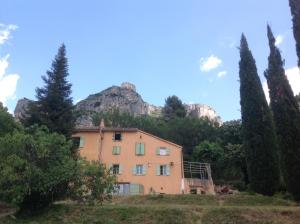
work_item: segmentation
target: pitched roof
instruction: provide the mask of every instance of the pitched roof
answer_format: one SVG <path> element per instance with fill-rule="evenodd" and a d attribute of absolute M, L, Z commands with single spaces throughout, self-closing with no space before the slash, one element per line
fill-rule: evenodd
<path fill-rule="evenodd" d="M 166 140 L 151 134 L 143 131 L 137 128 L 113 128 L 105 127 L 107 128 L 102 128 L 102 131 L 105 132 L 140 132 L 147 135 L 157 139 L 173 145 L 177 147 L 181 148 L 183 147 L 179 145 L 170 141 Z M 99 132 L 100 130 L 100 128 L 98 127 L 79 127 L 74 130 L 74 133 L 83 132 Z"/>
<path fill-rule="evenodd" d="M 106 132 L 136 132 L 140 129 L 134 128 L 114 128 L 106 127 L 101 129 L 103 130 L 101 131 Z M 75 133 L 82 132 L 99 132 L 100 130 L 100 128 L 98 127 L 79 127 L 74 130 Z"/>

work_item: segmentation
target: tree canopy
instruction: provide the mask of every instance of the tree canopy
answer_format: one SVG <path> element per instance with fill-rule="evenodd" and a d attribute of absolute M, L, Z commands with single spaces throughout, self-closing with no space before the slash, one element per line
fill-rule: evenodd
<path fill-rule="evenodd" d="M 270 53 L 268 60 L 268 68 L 265 72 L 269 89 L 270 102 L 274 117 L 281 155 L 281 159 L 283 166 L 283 171 L 288 191 L 293 195 L 296 200 L 300 201 L 300 116 L 299 107 L 290 85 L 285 74 L 283 63 L 279 49 L 275 45 L 275 39 L 269 25 L 267 28 L 269 41 Z"/>
<path fill-rule="evenodd" d="M 29 105 L 28 111 L 29 117 L 24 120 L 27 127 L 34 124 L 45 125 L 48 127 L 51 132 L 56 132 L 64 135 L 68 137 L 71 136 L 75 121 L 73 114 L 73 106 L 71 94 L 71 84 L 67 80 L 68 74 L 68 61 L 66 55 L 66 49 L 64 44 L 62 44 L 58 51 L 56 56 L 52 63 L 51 69 L 47 71 L 47 75 L 42 77 L 45 84 L 43 87 L 36 89 L 36 93 L 37 101 L 33 102 Z"/>
<path fill-rule="evenodd" d="M 174 96 L 169 96 L 165 101 L 165 106 L 164 106 L 162 111 L 163 115 L 166 119 L 181 118 L 186 116 L 186 111 L 182 103 L 182 102 L 177 96 L 173 95 Z"/>
<path fill-rule="evenodd" d="M 266 195 L 273 195 L 279 187 L 279 172 L 278 149 L 272 115 L 267 103 L 257 71 L 255 61 L 250 50 L 246 39 L 243 34 L 241 38 L 239 70 L 240 82 L 240 90 L 242 123 L 243 143 L 245 148 L 247 165 L 251 188 L 256 192 Z"/>

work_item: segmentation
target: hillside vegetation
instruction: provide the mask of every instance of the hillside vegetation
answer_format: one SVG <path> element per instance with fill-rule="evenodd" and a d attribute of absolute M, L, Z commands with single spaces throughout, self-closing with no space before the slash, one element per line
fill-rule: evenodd
<path fill-rule="evenodd" d="M 0 223 L 11 224 L 28 223 L 40 223 L 44 224 L 59 223 L 97 223 L 101 224 L 134 223 L 140 223 L 151 224 L 157 223 L 164 224 L 171 223 L 190 224 L 194 223 L 211 224 L 246 224 L 250 223 L 261 224 L 277 224 L 281 223 L 290 224 L 296 224 L 300 223 L 300 207 L 291 201 L 282 199 L 278 197 L 268 197 L 257 195 L 243 195 L 213 196 L 185 195 L 167 196 L 169 195 L 147 196 L 139 196 L 117 197 L 102 206 L 98 205 L 80 205 L 66 202 L 55 204 L 38 215 L 29 217 L 25 215 L 13 216 L 8 216 L 4 218 L 0 218 Z"/>

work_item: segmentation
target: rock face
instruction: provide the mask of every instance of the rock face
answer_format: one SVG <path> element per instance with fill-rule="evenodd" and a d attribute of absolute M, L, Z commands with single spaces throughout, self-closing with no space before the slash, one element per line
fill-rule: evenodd
<path fill-rule="evenodd" d="M 187 116 L 195 117 L 197 118 L 206 117 L 211 120 L 215 121 L 221 124 L 222 122 L 220 116 L 218 116 L 215 110 L 211 107 L 207 105 L 199 104 L 186 104 L 184 105 L 187 112 Z"/>
<path fill-rule="evenodd" d="M 108 112 L 114 108 L 118 108 L 120 112 L 125 112 L 135 116 L 140 115 L 144 115 L 148 114 L 148 104 L 144 102 L 142 98 L 135 90 L 135 85 L 128 83 L 124 83 L 120 86 L 113 86 L 104 90 L 101 92 L 96 94 L 90 95 L 84 100 L 80 101 L 76 106 L 77 110 L 91 111 L 98 112 Z"/>
<path fill-rule="evenodd" d="M 34 102 L 33 101 L 26 98 L 25 98 L 18 100 L 18 101 L 14 111 L 14 115 L 17 120 L 20 120 L 26 117 L 26 111 L 30 102 Z"/>
<path fill-rule="evenodd" d="M 130 114 L 134 116 L 144 115 L 148 115 L 156 117 L 162 116 L 162 107 L 157 106 L 149 104 L 143 101 L 142 97 L 136 92 L 136 86 L 130 83 L 126 82 L 121 84 L 121 86 L 113 86 L 106 89 L 98 93 L 90 95 L 85 99 L 81 101 L 76 104 L 76 110 L 82 114 L 77 120 L 76 123 L 77 126 L 85 127 L 89 127 L 93 126 L 92 114 L 96 112 L 101 113 L 109 112 L 113 109 L 117 109 L 121 112 L 125 112 Z M 221 118 L 219 117 L 214 109 L 206 105 L 198 104 L 184 104 L 187 112 L 187 116 L 197 117 L 198 118 L 202 117 L 206 117 L 211 120 L 219 122 L 221 125 Z M 31 100 L 24 98 L 19 100 L 14 112 L 16 120 L 26 116 L 25 111 L 29 103 L 32 102 Z"/>

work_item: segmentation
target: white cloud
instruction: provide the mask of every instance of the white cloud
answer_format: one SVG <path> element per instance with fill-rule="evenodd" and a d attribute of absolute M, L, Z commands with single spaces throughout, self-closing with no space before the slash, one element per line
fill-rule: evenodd
<path fill-rule="evenodd" d="M 218 67 L 222 64 L 222 60 L 217 57 L 213 55 L 209 56 L 211 57 L 203 58 L 201 58 L 200 61 L 200 70 L 203 72 L 208 72 Z"/>
<path fill-rule="evenodd" d="M 13 24 L 8 25 L 0 24 L 0 45 L 4 44 L 7 40 L 11 38 L 11 31 L 13 31 L 19 27 Z"/>
<path fill-rule="evenodd" d="M 298 67 L 295 67 L 285 70 L 285 73 L 293 91 L 295 95 L 296 95 L 300 93 L 300 72 Z M 270 102 L 269 93 L 268 85 L 266 80 L 264 83 L 263 81 L 263 89 L 266 96 L 267 101 Z"/>
<path fill-rule="evenodd" d="M 275 39 L 275 45 L 278 46 L 283 42 L 284 38 L 284 36 L 282 35 L 277 35 Z"/>
<path fill-rule="evenodd" d="M 7 68 L 9 64 L 8 61 L 9 55 L 4 56 L 6 57 L 0 58 L 0 102 L 2 102 L 5 106 L 7 101 L 7 100 L 16 98 L 15 97 L 15 94 L 17 83 L 20 77 L 18 74 L 6 74 L 6 68 Z"/>
<path fill-rule="evenodd" d="M 223 77 L 227 75 L 227 71 L 222 71 L 217 74 L 217 75 L 219 78 Z"/>

